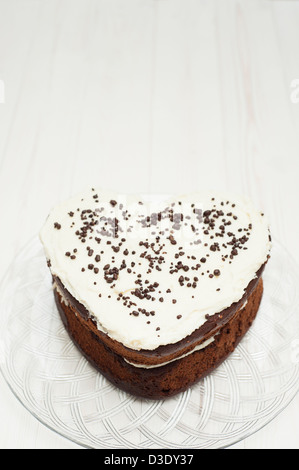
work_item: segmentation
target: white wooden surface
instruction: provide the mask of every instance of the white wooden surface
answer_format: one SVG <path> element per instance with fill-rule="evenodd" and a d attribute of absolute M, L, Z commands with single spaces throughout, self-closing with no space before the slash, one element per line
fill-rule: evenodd
<path fill-rule="evenodd" d="M 87 185 L 96 184 L 124 191 L 169 192 L 219 187 L 248 194 L 270 217 L 273 234 L 294 252 L 294 258 L 299 262 L 298 241 L 299 99 L 294 80 L 299 79 L 299 2 L 271 0 L 0 0 L 0 85 L 5 88 L 5 101 L 0 97 L 0 171 L 1 256 L 0 275 L 2 277 L 15 255 L 25 242 L 38 232 L 50 208 L 58 201 L 76 192 Z M 78 448 L 78 446 L 48 430 L 27 412 L 11 393 L 1 377 L 0 382 L 0 448 Z M 299 448 L 299 395 L 272 423 L 232 448 Z"/>

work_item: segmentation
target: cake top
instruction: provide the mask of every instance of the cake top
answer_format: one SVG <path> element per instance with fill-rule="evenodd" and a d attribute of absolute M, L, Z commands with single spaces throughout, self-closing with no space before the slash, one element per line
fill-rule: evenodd
<path fill-rule="evenodd" d="M 51 211 L 40 234 L 49 266 L 53 275 L 58 277 L 66 288 L 90 313 L 97 323 L 99 329 L 129 348 L 153 350 L 162 345 L 176 343 L 204 324 L 209 316 L 219 312 L 241 299 L 249 283 L 268 258 L 271 246 L 268 224 L 263 214 L 254 208 L 250 201 L 239 196 L 213 192 L 202 192 L 172 197 L 160 197 L 119 194 L 92 188 L 60 204 Z"/>

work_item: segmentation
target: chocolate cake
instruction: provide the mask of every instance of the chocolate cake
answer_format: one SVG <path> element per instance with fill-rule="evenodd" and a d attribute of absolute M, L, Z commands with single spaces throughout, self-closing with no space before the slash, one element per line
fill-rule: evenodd
<path fill-rule="evenodd" d="M 254 208 L 250 201 L 242 197 L 214 192 L 207 192 L 164 198 L 117 194 L 93 188 L 62 203 L 52 210 L 40 234 L 48 264 L 52 274 L 54 295 L 58 310 L 69 335 L 82 353 L 105 377 L 118 387 L 134 395 L 154 399 L 165 398 L 185 390 L 212 371 L 233 351 L 251 325 L 258 311 L 263 292 L 262 274 L 270 255 L 271 239 L 267 222 L 263 214 Z"/>

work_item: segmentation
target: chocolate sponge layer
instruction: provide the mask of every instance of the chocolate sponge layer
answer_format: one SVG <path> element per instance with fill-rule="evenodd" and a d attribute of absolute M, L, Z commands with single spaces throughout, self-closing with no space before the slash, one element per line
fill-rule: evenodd
<path fill-rule="evenodd" d="M 152 399 L 161 399 L 172 396 L 185 390 L 210 373 L 226 359 L 235 349 L 237 345 L 250 327 L 258 311 L 263 292 L 263 280 L 259 276 L 246 298 L 247 302 L 245 306 L 236 308 L 233 315 L 227 315 L 225 324 L 220 323 L 215 340 L 203 349 L 191 353 L 186 356 L 162 366 L 150 368 L 135 367 L 124 360 L 123 356 L 117 353 L 115 348 L 111 348 L 90 317 L 81 313 L 74 303 L 68 301 L 65 303 L 59 291 L 54 286 L 54 293 L 57 307 L 63 322 L 70 336 L 83 355 L 89 360 L 91 364 L 111 382 L 119 388 L 136 396 Z"/>

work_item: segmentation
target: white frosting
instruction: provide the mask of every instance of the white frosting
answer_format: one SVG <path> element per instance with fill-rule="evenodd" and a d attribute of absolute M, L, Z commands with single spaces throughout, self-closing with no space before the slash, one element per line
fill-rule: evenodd
<path fill-rule="evenodd" d="M 155 349 L 159 346 L 178 342 L 206 322 L 206 316 L 219 312 L 241 299 L 247 286 L 263 263 L 267 260 L 271 247 L 268 224 L 265 218 L 247 199 L 230 195 L 207 192 L 178 196 L 163 201 L 139 196 L 118 194 L 91 189 L 62 203 L 52 210 L 40 234 L 52 274 L 58 276 L 67 289 L 91 314 L 97 321 L 99 329 L 131 349 Z M 147 215 L 151 223 L 144 227 Z"/>

